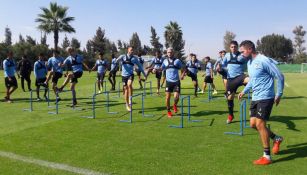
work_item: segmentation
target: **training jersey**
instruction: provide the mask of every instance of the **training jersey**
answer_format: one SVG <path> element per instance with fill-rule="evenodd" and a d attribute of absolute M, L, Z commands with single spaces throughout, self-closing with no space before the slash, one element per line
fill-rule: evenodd
<path fill-rule="evenodd" d="M 218 58 L 217 59 L 213 67 L 213 71 L 214 69 L 216 72 L 217 66 L 219 63 L 221 67 L 221 69 L 224 69 L 221 71 L 226 70 L 228 69 L 225 67 L 224 66 L 222 63 L 223 62 L 223 58 L 221 57 L 220 57 Z"/>
<path fill-rule="evenodd" d="M 199 72 L 197 71 L 201 69 L 201 67 L 200 62 L 197 60 L 196 59 L 194 63 L 192 60 L 189 60 L 186 64 L 187 69 L 188 69 L 191 73 L 196 74 Z"/>
<path fill-rule="evenodd" d="M 206 64 L 205 70 L 206 76 L 211 76 L 212 64 L 209 60 Z"/>
<path fill-rule="evenodd" d="M 45 64 L 45 61 L 43 61 L 39 60 L 35 62 L 34 65 L 34 74 L 37 80 L 38 79 L 46 78 L 47 72 L 47 68 Z"/>
<path fill-rule="evenodd" d="M 166 81 L 169 82 L 176 82 L 180 81 L 179 75 L 179 71 L 183 66 L 183 65 L 180 59 L 174 58 L 167 58 L 163 60 L 162 69 L 165 70 L 166 70 Z"/>
<path fill-rule="evenodd" d="M 47 66 L 50 70 L 51 68 L 53 72 L 57 72 L 62 74 L 63 72 L 63 68 L 58 64 L 61 63 L 61 65 L 64 61 L 65 60 L 61 57 L 56 57 L 58 58 L 54 57 L 52 57 L 48 59 Z"/>
<path fill-rule="evenodd" d="M 156 57 L 152 59 L 151 64 L 151 65 L 155 66 L 152 68 L 157 69 L 161 68 L 164 58 L 162 57 L 160 58 Z"/>
<path fill-rule="evenodd" d="M 116 58 L 113 58 L 111 64 L 111 70 L 109 71 L 117 71 L 118 67 L 118 63 L 116 62 Z"/>
<path fill-rule="evenodd" d="M 282 73 L 281 73 L 274 62 L 269 58 L 263 55 L 259 54 L 254 58 L 249 60 L 247 64 L 249 77 L 249 81 L 243 91 L 245 94 L 249 92 L 251 88 L 253 92 L 252 97 L 252 101 L 256 101 L 260 100 L 271 99 L 275 97 L 274 84 L 274 78 L 278 79 L 277 80 L 277 89 L 276 96 L 282 97 L 284 86 L 284 77 Z"/>
<path fill-rule="evenodd" d="M 74 73 L 77 72 L 83 72 L 83 56 L 82 56 L 78 54 L 74 55 L 76 56 L 71 56 L 71 55 L 66 58 L 64 62 L 64 65 L 71 65 L 72 69 L 72 70 Z"/>
<path fill-rule="evenodd" d="M 105 60 L 104 59 L 102 60 L 98 59 L 100 60 L 96 60 L 95 66 L 97 66 L 97 73 L 102 74 L 103 72 L 104 74 L 107 68 L 108 62 Z"/>
<path fill-rule="evenodd" d="M 143 69 L 144 59 L 142 57 L 138 57 L 138 60 L 142 67 Z M 137 66 L 135 70 L 137 71 L 140 71 Z"/>
<path fill-rule="evenodd" d="M 127 55 L 123 55 L 119 56 L 116 60 L 116 63 L 121 62 L 122 70 L 122 76 L 126 77 L 129 76 L 133 75 L 134 65 L 137 65 L 140 72 L 141 71 L 145 77 L 145 73 L 143 67 L 139 61 L 139 60 L 136 56 L 132 55 L 129 55 L 125 54 Z"/>
<path fill-rule="evenodd" d="M 234 78 L 240 75 L 244 74 L 244 68 L 246 64 L 248 59 L 244 58 L 240 53 L 241 52 L 237 52 L 237 54 L 229 53 L 227 53 L 223 59 L 222 66 L 227 68 L 227 78 L 230 79 Z"/>
<path fill-rule="evenodd" d="M 4 73 L 4 77 L 13 77 L 15 75 L 16 69 L 16 64 L 14 60 L 12 59 L 7 58 L 7 60 L 6 58 L 3 62 Z"/>

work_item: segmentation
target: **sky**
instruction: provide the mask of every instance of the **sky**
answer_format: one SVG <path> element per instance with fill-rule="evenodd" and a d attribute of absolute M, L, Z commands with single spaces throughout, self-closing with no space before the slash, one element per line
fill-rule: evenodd
<path fill-rule="evenodd" d="M 59 0 L 51 2 L 56 2 L 60 5 L 69 7 L 68 15 L 75 17 L 75 21 L 70 24 L 76 29 L 76 33 L 70 34 L 66 34 L 69 39 L 74 37 L 81 41 L 81 47 L 85 47 L 87 41 L 93 37 L 98 27 L 105 29 L 106 37 L 113 41 L 122 40 L 128 42 L 134 32 L 137 32 L 141 40 L 142 44 L 150 45 L 150 27 L 152 26 L 156 29 L 157 33 L 160 38 L 160 42 L 164 44 L 164 36 L 165 26 L 171 21 L 176 21 L 182 29 L 184 39 L 186 43 L 185 48 L 185 53 L 196 53 L 200 57 L 209 56 L 216 59 L 218 51 L 223 49 L 223 37 L 226 31 L 230 31 L 236 34 L 236 40 L 240 42 L 247 39 L 255 42 L 262 37 L 268 34 L 282 34 L 291 39 L 295 38 L 292 32 L 295 26 L 302 25 L 306 31 L 307 25 L 307 1 L 303 0 L 259 0 L 255 1 L 241 0 L 216 0 L 212 1 L 206 0 L 127 0 Z M 30 35 L 38 41 L 40 41 L 41 32 L 37 28 L 37 24 L 35 20 L 41 11 L 40 7 L 49 7 L 50 0 L 0 0 L 0 41 L 4 41 L 4 32 L 6 25 L 11 29 L 13 37 L 13 42 L 17 42 L 19 34 L 26 35 Z M 53 34 L 49 34 L 47 41 L 53 47 Z M 60 34 L 60 44 L 61 44 L 65 34 Z"/>

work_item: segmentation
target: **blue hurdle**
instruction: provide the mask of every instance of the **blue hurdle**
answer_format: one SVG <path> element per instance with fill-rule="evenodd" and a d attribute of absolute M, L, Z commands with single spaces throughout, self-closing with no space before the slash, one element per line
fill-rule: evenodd
<path fill-rule="evenodd" d="M 146 84 L 149 84 L 150 88 L 150 93 L 151 97 L 153 93 L 152 90 L 152 81 L 145 81 L 144 83 L 144 87 L 143 92 L 145 97 L 146 95 Z"/>
<path fill-rule="evenodd" d="M 152 117 L 155 115 L 151 114 L 145 114 L 144 107 L 144 94 L 142 93 L 138 93 L 140 94 L 136 94 L 129 97 L 129 100 L 131 104 L 130 105 L 131 110 L 130 111 L 130 115 L 129 120 L 120 120 L 120 122 L 124 122 L 131 123 L 133 122 L 133 98 L 139 96 L 141 96 L 141 103 L 142 107 L 141 108 L 142 116 L 145 117 Z"/>
<path fill-rule="evenodd" d="M 32 90 L 28 92 L 30 92 L 30 99 L 29 97 L 30 103 L 30 108 L 26 108 L 22 110 L 24 111 L 27 111 L 32 112 L 33 110 L 33 92 L 36 92 L 36 90 Z M 50 102 L 49 98 L 50 94 L 49 88 L 43 88 L 45 89 L 39 89 L 39 91 L 45 91 L 47 89 L 47 98 L 48 98 L 47 102 L 47 106 L 50 107 Z"/>
<path fill-rule="evenodd" d="M 53 112 L 48 112 L 48 114 L 56 114 L 56 116 L 59 112 L 59 102 L 56 102 L 56 105 L 55 110 L 57 111 Z M 58 97 L 58 94 L 66 92 L 71 92 L 71 90 L 64 90 L 60 92 L 56 92 L 56 93 Z M 71 107 L 74 109 L 72 110 L 78 110 L 75 106 Z"/>
<path fill-rule="evenodd" d="M 180 124 L 178 125 L 169 125 L 169 127 L 176 128 L 183 128 L 184 126 L 184 107 L 183 109 L 184 104 L 184 100 L 187 99 L 188 103 L 188 111 L 187 116 L 188 114 L 188 120 L 190 120 L 190 96 L 182 96 L 184 97 L 180 97 L 181 107 L 181 111 Z"/>
<path fill-rule="evenodd" d="M 118 82 L 118 97 L 120 97 L 121 89 L 124 89 L 120 86 L 122 83 L 123 82 Z"/>
<path fill-rule="evenodd" d="M 246 100 L 242 100 L 242 102 L 240 104 L 240 131 L 238 132 L 225 132 L 224 134 L 238 135 L 243 136 L 244 132 L 244 129 L 246 125 L 245 120 L 246 122 Z M 244 122 L 245 124 L 242 123 Z"/>

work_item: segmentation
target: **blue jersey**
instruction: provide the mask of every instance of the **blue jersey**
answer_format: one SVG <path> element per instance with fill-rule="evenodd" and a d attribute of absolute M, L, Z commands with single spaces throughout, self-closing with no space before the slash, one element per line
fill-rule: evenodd
<path fill-rule="evenodd" d="M 65 65 L 70 65 L 72 67 L 72 71 L 75 73 L 76 72 L 83 72 L 83 58 L 82 56 L 77 54 L 77 56 L 76 54 L 73 58 L 73 56 L 69 56 L 65 59 L 64 64 Z"/>
<path fill-rule="evenodd" d="M 53 72 L 56 72 L 63 73 L 63 69 L 62 68 L 59 64 L 62 64 L 64 61 L 65 60 L 61 57 L 56 57 L 58 58 L 54 57 L 50 57 L 52 58 L 49 58 L 47 64 L 48 68 L 51 68 Z"/>
<path fill-rule="evenodd" d="M 192 60 L 189 60 L 186 64 L 187 69 L 192 73 L 195 74 L 199 73 L 198 72 L 199 69 L 200 71 L 201 66 L 199 61 L 197 60 L 196 59 L 194 63 Z"/>
<path fill-rule="evenodd" d="M 227 78 L 231 78 L 231 79 L 243 74 L 244 74 L 244 68 L 247 62 L 247 59 L 245 58 L 238 52 L 237 54 L 229 53 L 226 54 L 224 58 L 222 63 L 222 67 L 226 67 L 227 69 Z"/>
<path fill-rule="evenodd" d="M 212 67 L 212 63 L 211 62 L 207 62 L 205 69 L 206 76 L 211 76 Z"/>
<path fill-rule="evenodd" d="M 134 65 L 137 65 L 140 72 L 141 71 L 145 77 L 145 73 L 143 67 L 139 61 L 138 58 L 133 55 L 129 55 L 125 54 L 127 55 L 122 55 L 117 58 L 116 60 L 117 64 L 119 62 L 121 62 L 122 68 L 122 76 L 126 76 L 125 77 L 133 75 L 133 69 Z"/>
<path fill-rule="evenodd" d="M 183 66 L 182 61 L 176 58 L 170 59 L 171 58 L 167 58 L 163 60 L 162 69 L 165 70 L 166 70 L 166 81 L 171 82 L 176 82 L 180 81 L 179 75 L 179 71 Z"/>
<path fill-rule="evenodd" d="M 37 80 L 38 79 L 46 78 L 47 72 L 47 68 L 44 61 L 39 60 L 35 62 L 34 65 L 34 74 Z"/>
<path fill-rule="evenodd" d="M 107 62 L 107 61 L 103 59 L 104 60 L 100 60 L 100 59 L 96 61 L 95 66 L 97 66 L 97 72 L 100 74 L 105 73 L 107 68 L 108 63 Z"/>
<path fill-rule="evenodd" d="M 155 66 L 152 68 L 157 69 L 161 68 L 164 58 L 163 60 L 163 57 L 159 58 L 158 58 L 156 57 L 152 59 L 151 64 L 151 65 Z"/>
<path fill-rule="evenodd" d="M 274 78 L 278 79 L 277 80 L 277 91 L 276 96 L 277 96 L 281 97 L 283 93 L 284 83 L 284 77 L 283 75 L 278 69 L 274 62 L 269 58 L 263 55 L 259 54 L 253 59 L 250 59 L 247 64 L 248 67 L 249 81 L 243 91 L 244 93 L 248 93 L 251 88 L 253 92 L 252 97 L 252 101 L 256 101 L 260 100 L 271 99 L 275 97 L 274 84 Z"/>
<path fill-rule="evenodd" d="M 221 69 L 227 70 L 226 69 L 226 67 L 222 64 L 223 62 L 223 58 L 219 57 L 219 59 L 218 57 L 213 67 L 213 71 L 214 69 L 216 72 L 216 68 L 219 63 L 221 67 Z"/>
<path fill-rule="evenodd" d="M 118 67 L 118 63 L 116 62 L 116 58 L 113 58 L 111 64 L 111 70 L 109 71 L 117 71 Z"/>
<path fill-rule="evenodd" d="M 5 77 L 13 77 L 15 75 L 16 69 L 16 64 L 14 60 L 12 59 L 7 58 L 7 60 L 6 58 L 3 62 L 4 74 Z"/>

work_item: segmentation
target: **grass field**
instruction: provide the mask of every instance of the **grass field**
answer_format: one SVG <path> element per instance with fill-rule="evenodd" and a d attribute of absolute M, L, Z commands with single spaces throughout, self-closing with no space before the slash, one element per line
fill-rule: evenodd
<path fill-rule="evenodd" d="M 0 174 L 8 175 L 27 174 L 35 175 L 48 174 L 74 174 L 73 172 L 52 168 L 45 167 L 33 162 L 22 161 L 11 156 L 6 156 L 2 154 L 11 153 L 30 159 L 40 160 L 82 168 L 105 174 L 153 174 L 256 174 L 307 174 L 307 168 L 307 97 L 306 93 L 307 81 L 307 74 L 295 74 L 289 73 L 285 74 L 286 84 L 283 98 L 280 105 L 273 108 L 270 124 L 272 130 L 286 138 L 281 147 L 280 155 L 273 155 L 274 163 L 266 167 L 253 166 L 252 161 L 262 155 L 262 149 L 257 132 L 251 129 L 246 129 L 244 136 L 225 135 L 224 132 L 239 130 L 239 121 L 226 126 L 227 109 L 225 100 L 215 100 L 209 103 L 200 102 L 206 98 L 206 94 L 196 98 L 191 98 L 191 113 L 193 118 L 204 120 L 199 123 L 188 123 L 185 118 L 185 128 L 181 129 L 167 127 L 172 124 L 179 124 L 180 116 L 176 116 L 171 119 L 167 119 L 163 96 L 145 96 L 145 113 L 156 115 L 151 118 L 142 118 L 140 112 L 140 101 L 137 97 L 134 106 L 137 110 L 133 113 L 135 121 L 131 124 L 119 122 L 119 120 L 128 119 L 129 115 L 125 110 L 123 99 L 114 97 L 118 94 L 111 94 L 110 110 L 119 112 L 119 114 L 106 114 L 105 99 L 103 95 L 97 97 L 97 119 L 80 118 L 91 115 L 91 101 L 90 97 L 93 93 L 93 85 L 96 73 L 89 74 L 85 72 L 77 87 L 78 104 L 82 111 L 74 110 L 66 106 L 70 104 L 71 93 L 63 93 L 58 116 L 47 113 L 55 109 L 48 108 L 45 102 L 34 102 L 34 112 L 23 111 L 23 108 L 29 108 L 29 93 L 22 92 L 20 87 L 12 97 L 15 101 L 11 104 L 0 102 Z M 193 91 L 190 79 L 186 78 L 182 83 L 182 95 L 189 95 Z M 222 86 L 219 76 L 215 81 L 217 86 L 220 91 L 218 96 L 222 96 Z M 239 104 L 236 99 L 235 104 L 235 121 L 238 121 L 238 110 Z M 3 79 L 0 88 L 0 97 L 5 97 Z M 152 76 L 148 79 L 153 81 L 154 88 L 156 82 Z M 136 80 L 133 87 L 138 88 Z M 55 99 L 52 93 L 50 98 Z M 136 90 L 135 94 L 141 91 Z"/>

